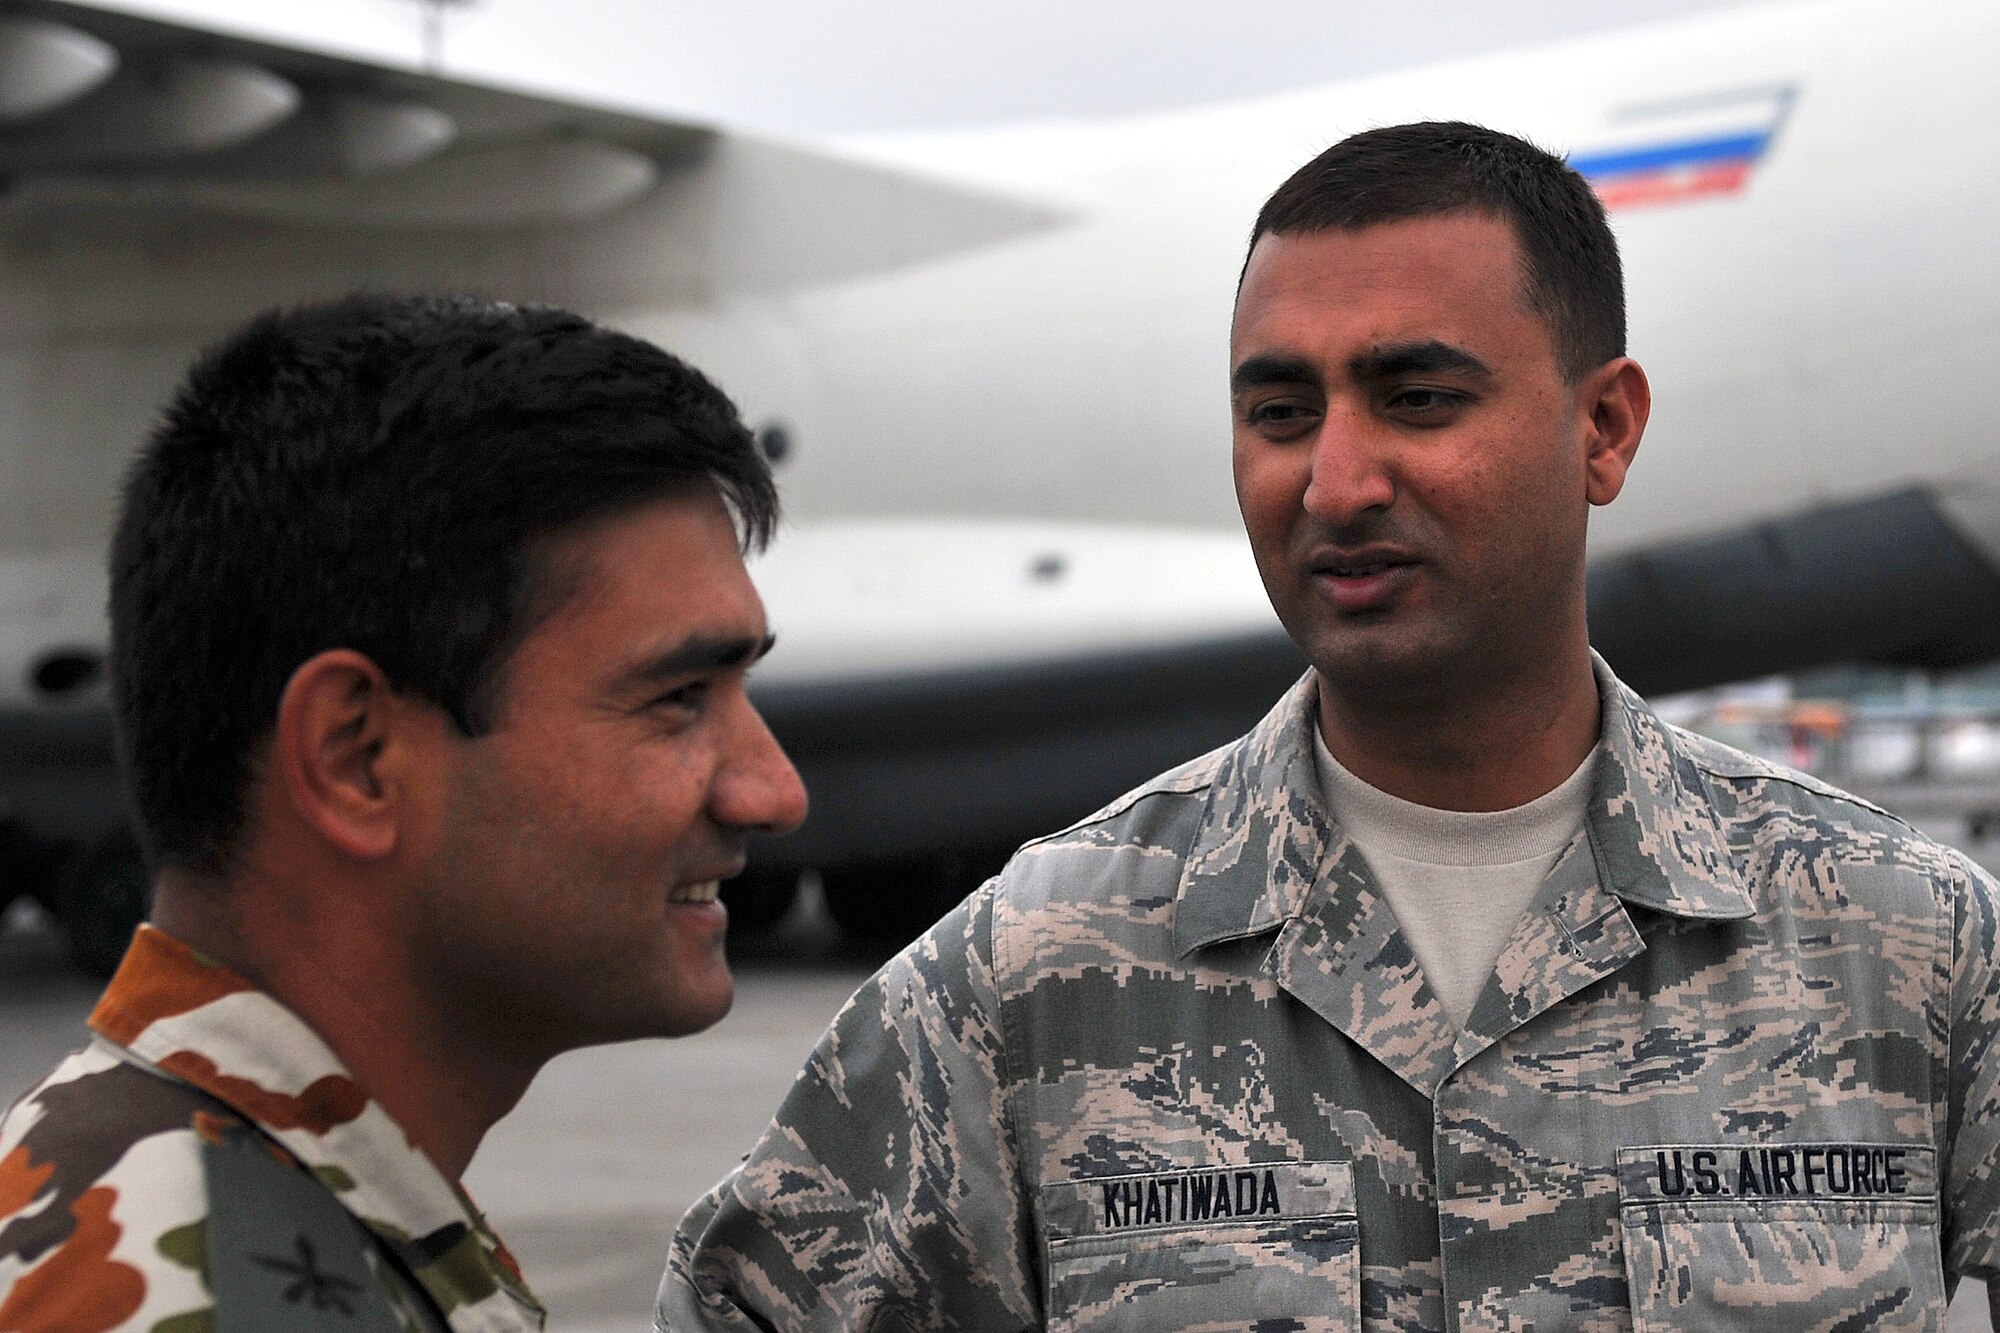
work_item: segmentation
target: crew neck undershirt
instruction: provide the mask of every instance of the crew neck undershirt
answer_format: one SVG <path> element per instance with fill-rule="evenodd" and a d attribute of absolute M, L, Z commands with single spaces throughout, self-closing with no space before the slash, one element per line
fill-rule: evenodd
<path fill-rule="evenodd" d="M 1522 806 L 1495 812 L 1448 811 L 1416 804 L 1375 788 L 1340 765 L 1314 727 L 1318 775 L 1326 806 L 1366 860 L 1376 887 L 1392 909 L 1430 987 L 1455 1027 L 1463 1028 L 1515 926 L 1532 903 L 1546 875 L 1585 822 L 1595 748 L 1559 786 Z"/>

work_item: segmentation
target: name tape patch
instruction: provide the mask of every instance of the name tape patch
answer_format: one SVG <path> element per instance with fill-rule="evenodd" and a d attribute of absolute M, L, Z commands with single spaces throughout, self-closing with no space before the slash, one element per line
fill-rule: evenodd
<path fill-rule="evenodd" d="M 1052 1240 L 1154 1228 L 1264 1220 L 1352 1216 L 1355 1210 L 1352 1164 L 1344 1161 L 1199 1167 L 1167 1172 L 1091 1178 L 1043 1185 L 1044 1222 Z"/>
<path fill-rule="evenodd" d="M 1936 1195 L 1935 1152 L 1932 1147 L 1902 1144 L 1817 1142 L 1780 1144 L 1659 1145 L 1619 1149 L 1621 1196 L 1628 1202 L 1716 1199 L 1841 1199 L 1864 1200 L 1930 1199 Z"/>

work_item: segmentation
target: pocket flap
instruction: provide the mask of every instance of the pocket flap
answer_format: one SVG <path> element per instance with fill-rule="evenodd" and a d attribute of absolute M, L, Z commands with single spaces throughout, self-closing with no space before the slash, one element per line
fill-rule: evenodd
<path fill-rule="evenodd" d="M 1944 1326 L 1946 1301 L 1939 1243 L 1935 1152 L 1930 1146 L 1872 1143 L 1659 1144 L 1619 1150 L 1620 1232 L 1636 1333 L 1759 1333 L 1779 1329 L 1863 1328 L 1875 1333 L 1933 1333 Z"/>

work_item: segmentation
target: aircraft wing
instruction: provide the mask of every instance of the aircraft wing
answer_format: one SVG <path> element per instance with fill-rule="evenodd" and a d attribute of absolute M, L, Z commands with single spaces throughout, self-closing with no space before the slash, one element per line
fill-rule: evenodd
<path fill-rule="evenodd" d="M 226 283 L 209 264 L 188 264 L 179 285 L 150 281 L 148 308 L 201 296 L 241 309 L 299 297 L 316 284 L 461 286 L 593 307 L 783 289 L 898 267 L 1047 226 L 1056 218 L 1046 207 L 766 138 L 478 85 L 52 0 L 23 0 L 0 16 L 0 173 L 9 185 L 0 212 L 0 234 L 60 261 L 84 244 L 167 259 L 256 250 Z"/>

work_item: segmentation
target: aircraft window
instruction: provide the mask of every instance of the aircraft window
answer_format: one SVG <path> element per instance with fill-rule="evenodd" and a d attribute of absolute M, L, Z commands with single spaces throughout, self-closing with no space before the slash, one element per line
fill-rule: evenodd
<path fill-rule="evenodd" d="M 785 461 L 793 449 L 793 443 L 789 430 L 780 422 L 766 423 L 757 433 L 756 438 L 759 446 L 769 461 L 775 465 Z"/>
<path fill-rule="evenodd" d="M 102 655 L 89 649 L 78 648 L 52 652 L 42 657 L 32 669 L 31 677 L 36 690 L 45 696 L 58 697 L 73 693 L 97 682 L 101 677 L 104 665 Z"/>

